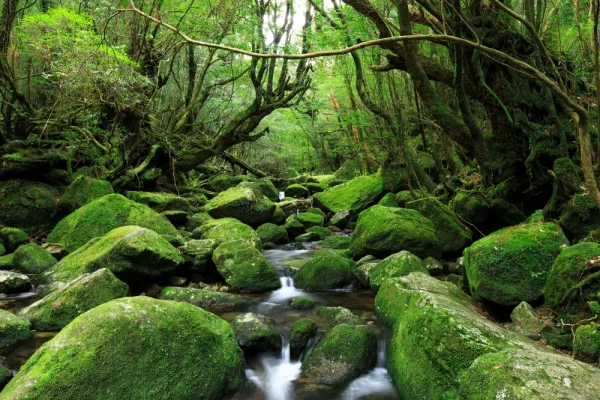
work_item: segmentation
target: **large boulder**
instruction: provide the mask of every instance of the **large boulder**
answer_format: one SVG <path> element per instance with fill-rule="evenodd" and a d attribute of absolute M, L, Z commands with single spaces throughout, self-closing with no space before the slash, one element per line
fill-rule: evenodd
<path fill-rule="evenodd" d="M 31 283 L 29 277 L 23 274 L 18 273 L 9 271 L 0 270 L 0 293 L 9 294 L 13 294 L 25 292 L 29 291 L 31 288 Z"/>
<path fill-rule="evenodd" d="M 366 255 L 371 255 L 383 258 L 403 250 L 409 251 L 419 257 L 424 258 L 431 256 L 438 259 L 440 255 L 440 246 L 434 225 L 420 213 L 414 210 L 402 208 L 393 208 L 376 205 L 362 212 L 359 216 L 358 221 L 350 246 L 350 252 L 355 260 Z"/>
<path fill-rule="evenodd" d="M 123 196 L 118 194 L 111 194 L 97 199 L 75 211 L 60 221 L 48 236 L 47 242 L 63 244 L 69 251 L 73 251 L 80 247 L 93 238 L 103 236 L 113 229 L 123 226 L 135 225 L 153 230 L 160 234 L 177 236 L 181 236 L 176 228 L 164 217 L 147 206 L 127 199 Z"/>
<path fill-rule="evenodd" d="M 15 250 L 21 245 L 25 244 L 29 242 L 29 238 L 27 233 L 21 229 L 9 227 L 4 227 L 0 229 L 0 239 L 3 243 L 5 248 L 10 252 Z"/>
<path fill-rule="evenodd" d="M 542 223 L 536 222 L 506 228 L 495 232 L 477 241 L 464 251 L 464 267 L 470 290 L 475 299 L 505 305 L 516 305 L 523 301 L 529 302 L 537 299 L 541 296 L 550 268 L 562 247 L 568 245 L 568 241 L 559 226 L 553 223 Z"/>
<path fill-rule="evenodd" d="M 26 339 L 28 339 L 31 335 L 29 321 L 23 318 L 17 316 L 8 311 L 0 309 L 0 349 L 6 348 Z"/>
<path fill-rule="evenodd" d="M 461 191 L 452 199 L 451 206 L 452 210 L 464 220 L 476 226 L 481 230 L 484 229 L 490 210 L 490 206 L 483 194 L 477 192 Z"/>
<path fill-rule="evenodd" d="M 213 254 L 212 259 L 216 266 L 218 271 L 228 284 L 235 290 L 250 292 L 262 292 L 279 288 L 281 284 L 279 276 L 273 267 L 268 261 L 253 244 L 243 239 L 231 241 L 225 243 L 216 248 Z"/>
<path fill-rule="evenodd" d="M 275 204 L 260 192 L 252 188 L 235 187 L 220 193 L 206 204 L 205 209 L 212 217 L 217 218 L 231 217 L 249 225 L 256 227 L 264 223 L 269 222 L 275 210 Z"/>
<path fill-rule="evenodd" d="M 435 198 L 429 197 L 416 200 L 407 203 L 406 208 L 414 209 L 430 220 L 435 228 L 442 253 L 460 253 L 472 240 L 472 231 L 466 227 L 452 210 Z"/>
<path fill-rule="evenodd" d="M 114 300 L 97 307 L 79 316 L 51 340 L 43 345 L 27 362 L 0 395 L 1 400 L 40 399 L 76 400 L 84 397 L 91 400 L 130 399 L 220 399 L 226 392 L 239 388 L 244 380 L 244 364 L 243 353 L 236 343 L 233 331 L 227 322 L 212 314 L 190 304 L 152 299 L 146 296 Z"/>
<path fill-rule="evenodd" d="M 211 258 L 214 250 L 219 244 L 213 239 L 199 240 L 191 239 L 182 246 L 178 247 L 178 249 L 185 261 L 184 267 L 189 271 L 202 274 L 203 273 L 209 272 L 212 262 Z"/>
<path fill-rule="evenodd" d="M 236 316 L 231 323 L 237 341 L 241 348 L 246 352 L 280 351 L 282 345 L 282 339 L 280 334 L 277 329 L 275 321 L 271 318 L 258 313 L 246 313 Z"/>
<path fill-rule="evenodd" d="M 258 235 L 262 243 L 271 243 L 280 244 L 287 243 L 289 240 L 287 231 L 284 227 L 278 226 L 272 223 L 265 223 L 257 228 L 256 232 Z"/>
<path fill-rule="evenodd" d="M 419 273 L 413 273 L 405 277 L 390 279 L 385 282 L 376 297 L 376 308 L 378 316 L 394 328 L 388 352 L 388 370 L 403 398 L 416 399 L 499 398 L 495 395 L 481 396 L 477 395 L 461 397 L 462 391 L 474 394 L 478 383 L 483 388 L 489 384 L 485 373 L 509 376 L 531 376 L 531 371 L 542 371 L 546 368 L 563 368 L 585 373 L 577 382 L 595 381 L 594 385 L 600 385 L 600 371 L 584 370 L 581 364 L 567 357 L 544 352 L 535 343 L 488 320 L 476 312 L 477 306 L 473 300 L 453 285 Z M 563 393 L 565 381 L 552 374 L 548 375 L 539 372 L 529 389 L 551 393 L 552 388 L 560 389 L 559 393 Z M 510 356 L 481 370 L 471 367 L 487 359 L 486 355 L 499 354 L 505 350 L 523 356 L 529 366 L 523 370 Z M 572 386 L 573 396 L 586 391 L 585 385 Z M 510 379 L 503 382 L 495 393 L 501 393 L 505 385 L 515 385 Z M 507 398 L 532 398 L 516 396 Z M 551 396 L 534 398 L 556 398 Z M 561 398 L 580 398 L 568 396 Z"/>
<path fill-rule="evenodd" d="M 22 245 L 14 252 L 13 261 L 13 267 L 20 272 L 28 274 L 38 274 L 44 272 L 57 263 L 57 260 L 45 249 L 34 243 L 27 243 L 29 244 Z"/>
<path fill-rule="evenodd" d="M 260 192 L 270 200 L 275 202 L 279 200 L 279 192 L 272 182 L 267 178 L 263 178 L 250 182 L 243 182 L 236 186 L 243 187 L 251 187 Z"/>
<path fill-rule="evenodd" d="M 193 233 L 193 239 L 200 239 L 204 233 L 211 229 L 223 224 L 232 222 L 235 223 L 241 223 L 240 221 L 234 218 L 224 218 L 214 219 L 211 217 L 206 220 L 196 227 L 197 228 L 192 229 Z"/>
<path fill-rule="evenodd" d="M 47 231 L 54 225 L 58 207 L 57 206 L 60 195 L 59 190 L 48 184 L 17 179 L 0 182 L 0 203 L 3 205 L 0 208 L 0 226 L 7 226 L 19 228 L 31 233 L 36 233 L 40 231 Z"/>
<path fill-rule="evenodd" d="M 386 279 L 408 275 L 412 272 L 421 272 L 429 275 L 429 273 L 423 261 L 418 257 L 407 251 L 402 251 L 392 255 L 376 264 L 377 265 L 368 271 L 368 280 L 373 291 L 377 292 Z"/>
<path fill-rule="evenodd" d="M 76 179 L 66 188 L 59 201 L 59 206 L 65 210 L 72 211 L 87 204 L 96 199 L 109 194 L 113 194 L 114 190 L 110 182 L 92 178 L 85 176 L 81 176 Z"/>
<path fill-rule="evenodd" d="M 226 223 L 220 224 L 208 230 L 200 237 L 205 240 L 213 240 L 218 245 L 224 244 L 233 241 L 244 240 L 251 244 L 258 249 L 261 249 L 261 240 L 255 231 L 248 225 L 238 222 L 230 222 Z M 203 228 L 201 227 L 197 229 Z"/>
<path fill-rule="evenodd" d="M 138 283 L 139 280 L 163 275 L 172 271 L 184 260 L 177 250 L 164 238 L 152 230 L 136 226 L 126 226 L 114 229 L 101 238 L 93 239 L 83 246 L 60 261 L 42 274 L 42 278 L 54 282 L 67 282 L 85 273 L 89 273 L 104 268 L 108 269 L 125 282 L 130 283 Z"/>
<path fill-rule="evenodd" d="M 219 308 L 220 310 L 229 309 L 235 309 L 240 307 L 247 306 L 255 302 L 251 298 L 231 293 L 210 291 L 210 290 L 192 288 L 172 287 L 164 287 L 160 293 L 161 299 L 185 302 L 204 308 Z"/>
<path fill-rule="evenodd" d="M 319 342 L 303 363 L 299 382 L 305 384 L 334 387 L 342 387 L 354 379 L 366 373 L 375 366 L 377 358 L 377 338 L 375 332 L 369 327 L 365 325 L 354 325 L 340 324 L 331 328 Z"/>
<path fill-rule="evenodd" d="M 145 204 L 157 212 L 174 211 L 191 211 L 191 205 L 188 199 L 176 195 L 172 193 L 157 192 L 127 191 L 127 198 L 141 204 Z"/>
<path fill-rule="evenodd" d="M 312 260 L 305 264 L 295 275 L 295 285 L 299 288 L 311 290 L 322 290 L 340 288 L 348 285 L 353 282 L 355 265 L 353 261 L 339 255 L 336 251 L 329 249 L 323 249 L 317 251 L 314 255 Z"/>
<path fill-rule="evenodd" d="M 352 214 L 357 214 L 376 203 L 383 193 L 384 187 L 382 177 L 378 174 L 359 177 L 347 182 L 328 189 L 320 193 L 315 193 L 313 196 L 315 204 L 327 212 L 336 213 L 343 210 L 347 210 Z"/>

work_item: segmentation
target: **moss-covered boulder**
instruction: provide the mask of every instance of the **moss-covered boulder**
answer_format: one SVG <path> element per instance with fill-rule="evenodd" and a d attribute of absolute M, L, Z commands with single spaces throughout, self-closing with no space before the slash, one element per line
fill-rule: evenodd
<path fill-rule="evenodd" d="M 12 379 L 13 375 L 12 371 L 4 366 L 1 362 L 0 365 L 0 391 L 5 387 L 8 382 Z"/>
<path fill-rule="evenodd" d="M 157 192 L 127 191 L 127 198 L 141 204 L 145 204 L 157 212 L 172 211 L 184 211 L 188 212 L 191 211 L 191 205 L 187 199 L 176 195 L 172 193 Z"/>
<path fill-rule="evenodd" d="M 7 254 L 3 256 L 0 256 L 0 270 L 8 270 L 13 269 L 13 263 L 14 253 L 10 254 Z"/>
<path fill-rule="evenodd" d="M 209 267 L 212 263 L 212 254 L 214 250 L 219 244 L 214 240 L 209 239 L 205 240 L 194 240 L 194 239 L 185 243 L 184 245 L 177 248 L 184 260 L 184 268 L 190 272 L 202 274 L 208 272 Z"/>
<path fill-rule="evenodd" d="M 374 331 L 370 327 L 353 325 L 339 324 L 330 329 L 319 342 L 303 363 L 299 382 L 305 384 L 338 387 L 345 385 L 354 379 L 366 373 L 375 366 L 377 358 L 377 338 Z"/>
<path fill-rule="evenodd" d="M 298 236 L 294 239 L 296 243 L 312 242 L 321 240 L 321 238 L 319 234 L 314 232 L 308 232 Z"/>
<path fill-rule="evenodd" d="M 600 229 L 600 212 L 589 194 L 577 194 L 570 199 L 565 203 L 565 207 L 559 218 L 559 222 L 561 226 L 570 239 L 575 243 L 582 240 L 592 231 Z"/>
<path fill-rule="evenodd" d="M 188 217 L 185 227 L 185 230 L 189 232 L 193 232 L 194 230 L 202 225 L 208 221 L 214 219 L 206 212 L 199 212 L 201 213 L 196 213 L 189 216 Z"/>
<path fill-rule="evenodd" d="M 48 231 L 55 223 L 60 195 L 59 191 L 53 186 L 43 183 L 17 179 L 0 182 L 0 203 L 3 205 L 0 208 L 0 226 L 7 226 L 22 229 L 30 233 L 35 233 L 41 231 Z"/>
<path fill-rule="evenodd" d="M 435 198 L 428 197 L 407 203 L 406 208 L 414 209 L 430 220 L 435 228 L 439 243 L 442 253 L 451 253 L 455 254 L 460 252 L 472 241 L 472 232 L 461 221 L 452 210 Z"/>
<path fill-rule="evenodd" d="M 289 338 L 291 358 L 296 358 L 300 357 L 304 350 L 305 350 L 311 339 L 315 337 L 318 331 L 317 325 L 311 320 L 306 318 L 304 318 L 295 322 L 290 331 Z"/>
<path fill-rule="evenodd" d="M 246 352 L 280 351 L 282 345 L 282 339 L 280 334 L 277 329 L 275 321 L 271 318 L 258 313 L 246 313 L 237 316 L 231 323 L 237 341 L 241 348 Z"/>
<path fill-rule="evenodd" d="M 322 227 L 324 224 L 324 218 L 321 214 L 311 213 L 306 212 L 304 213 L 300 213 L 297 217 L 300 222 L 307 228 L 318 226 L 318 227 Z"/>
<path fill-rule="evenodd" d="M 304 225 L 295 217 L 297 216 L 292 216 L 288 218 L 283 226 L 284 229 L 286 229 L 288 236 L 294 238 L 304 233 L 306 229 Z"/>
<path fill-rule="evenodd" d="M 220 310 L 226 310 L 235 309 L 253 304 L 255 301 L 248 297 L 231 293 L 217 292 L 203 289 L 174 287 L 164 287 L 160 293 L 161 299 L 186 302 L 202 308 L 217 308 Z"/>
<path fill-rule="evenodd" d="M 73 211 L 78 208 L 83 206 L 98 198 L 114 193 L 114 190 L 110 182 L 92 178 L 85 176 L 81 176 L 77 178 L 66 188 L 59 201 L 59 207 L 69 211 Z"/>
<path fill-rule="evenodd" d="M 351 216 L 349 211 L 347 210 L 343 210 L 336 212 L 331 218 L 329 222 L 330 225 L 337 227 L 341 229 L 345 228 L 349 221 Z"/>
<path fill-rule="evenodd" d="M 321 183 L 308 182 L 303 184 L 309 191 L 312 195 L 313 194 L 322 192 L 329 186 Z"/>
<path fill-rule="evenodd" d="M 441 276 L 444 272 L 444 267 L 442 263 L 438 260 L 432 257 L 428 257 L 423 260 L 423 262 L 426 268 L 430 275 L 435 276 Z"/>
<path fill-rule="evenodd" d="M 152 230 L 136 226 L 126 226 L 114 229 L 101 238 L 94 239 L 60 261 L 41 275 L 45 280 L 66 282 L 72 280 L 85 273 L 89 273 L 104 268 L 111 270 L 118 278 L 128 283 L 136 283 L 140 280 L 163 275 L 172 271 L 184 261 L 178 251 L 163 237 Z"/>
<path fill-rule="evenodd" d="M 575 322 L 587 318 L 589 313 L 587 301 L 600 301 L 600 279 L 587 278 L 598 271 L 598 263 L 600 263 L 600 244 L 586 242 L 563 248 L 551 267 L 547 277 L 544 292 L 545 301 L 553 308 L 564 308 L 568 314 L 574 314 L 574 320 L 568 322 Z M 585 315 L 577 315 L 582 313 Z"/>
<path fill-rule="evenodd" d="M 328 325 L 333 326 L 341 324 L 352 325 L 365 325 L 366 323 L 358 316 L 348 309 L 340 306 L 335 307 L 331 307 L 319 306 L 314 309 L 314 314 L 323 319 Z"/>
<path fill-rule="evenodd" d="M 371 270 L 377 266 L 378 262 L 367 262 L 357 266 L 355 270 L 355 277 L 360 287 L 365 288 L 371 288 L 370 279 L 369 275 L 370 275 Z"/>
<path fill-rule="evenodd" d="M 256 229 L 256 232 L 262 242 L 265 243 L 272 242 L 270 243 L 280 244 L 287 243 L 289 240 L 287 231 L 284 227 L 278 226 L 272 223 L 267 223 L 260 226 Z"/>
<path fill-rule="evenodd" d="M 127 296 L 129 292 L 129 287 L 117 278 L 110 270 L 104 268 L 91 273 L 86 273 L 71 281 L 63 287 L 25 308 L 19 314 L 30 321 L 33 329 L 40 331 L 58 331 L 84 312 L 114 299 Z"/>
<path fill-rule="evenodd" d="M 220 193 L 206 204 L 205 209 L 212 217 L 217 218 L 231 217 L 249 225 L 256 227 L 264 223 L 269 222 L 275 210 L 274 203 L 257 190 L 250 188 L 235 187 Z"/>
<path fill-rule="evenodd" d="M 61 331 L 57 336 L 42 346 L 27 362 L 0 395 L 1 400 L 32 399 L 36 398 L 70 400 L 80 399 L 83 393 L 87 399 L 95 400 L 128 399 L 220 399 L 227 392 L 239 388 L 244 380 L 244 363 L 243 354 L 235 340 L 233 331 L 227 322 L 212 314 L 190 304 L 157 300 L 146 297 L 135 297 L 113 300 L 82 314 Z"/>
<path fill-rule="evenodd" d="M 349 285 L 354 279 L 355 262 L 341 256 L 337 252 L 330 249 L 323 249 L 317 251 L 314 255 L 312 260 L 307 263 L 296 273 L 295 280 L 296 287 L 311 290 L 323 290 L 339 288 Z"/>
<path fill-rule="evenodd" d="M 314 226 L 307 229 L 307 233 L 314 233 L 318 235 L 321 240 L 329 237 L 332 235 L 332 231 L 330 229 L 319 226 Z"/>
<path fill-rule="evenodd" d="M 337 213 L 342 210 L 346 210 L 353 214 L 357 214 L 374 204 L 380 197 L 384 191 L 383 180 L 379 174 L 359 177 L 347 182 L 328 189 L 320 193 L 315 193 L 313 197 L 316 205 L 320 208 L 327 212 Z"/>
<path fill-rule="evenodd" d="M 546 323 L 537 316 L 532 306 L 526 302 L 521 302 L 510 314 L 511 321 L 515 324 L 515 330 L 520 333 L 534 340 L 538 340 L 542 331 L 548 327 Z"/>
<path fill-rule="evenodd" d="M 21 229 L 9 227 L 4 227 L 0 229 L 0 239 L 3 243 L 7 251 L 11 252 L 15 250 L 20 246 L 29 242 L 29 238 L 27 233 Z"/>
<path fill-rule="evenodd" d="M 22 245 L 14 252 L 13 263 L 13 267 L 19 271 L 28 274 L 38 274 L 45 271 L 57 263 L 57 260 L 46 250 L 40 246 L 34 243 L 27 243 L 29 244 Z"/>
<path fill-rule="evenodd" d="M 272 217 L 271 218 L 270 222 L 276 225 L 281 225 L 285 223 L 287 218 L 286 214 L 281 207 L 277 204 L 276 203 L 276 207 Z"/>
<path fill-rule="evenodd" d="M 230 175 L 223 173 L 216 175 L 210 179 L 208 183 L 214 191 L 220 192 L 236 186 L 242 182 L 252 180 L 250 177 L 241 175 Z"/>
<path fill-rule="evenodd" d="M 418 257 L 407 251 L 402 251 L 392 255 L 379 262 L 376 266 L 369 271 L 369 282 L 373 291 L 377 292 L 385 280 L 391 278 L 405 276 L 413 272 L 421 272 L 429 275 L 429 273 L 422 260 Z"/>
<path fill-rule="evenodd" d="M 376 204 L 388 207 L 399 207 L 399 204 L 396 198 L 396 196 L 392 193 L 388 193 Z"/>
<path fill-rule="evenodd" d="M 14 272 L 8 271 L 0 270 L 0 293 L 7 294 L 14 294 L 26 292 L 31 289 L 31 283 L 29 277 L 26 275 Z"/>
<path fill-rule="evenodd" d="M 403 250 L 408 251 L 422 258 L 430 257 L 439 258 L 440 254 L 440 246 L 435 227 L 430 221 L 417 211 L 411 209 L 386 207 L 377 205 L 362 212 L 359 216 L 357 225 L 349 247 L 353 258 L 357 259 L 367 255 L 372 255 L 383 258 Z"/>
<path fill-rule="evenodd" d="M 573 347 L 574 357 L 579 360 L 590 363 L 596 364 L 600 363 L 600 325 L 595 323 L 591 323 L 587 325 L 581 325 L 576 329 L 573 342 Z"/>
<path fill-rule="evenodd" d="M 249 182 L 243 182 L 236 186 L 243 187 L 251 187 L 260 192 L 271 201 L 279 201 L 279 192 L 272 182 L 267 178 L 262 178 Z"/>
<path fill-rule="evenodd" d="M 461 191 L 453 198 L 450 205 L 453 211 L 463 219 L 476 226 L 480 229 L 484 229 L 490 210 L 490 206 L 484 195 L 478 192 L 465 191 Z"/>
<path fill-rule="evenodd" d="M 281 285 L 278 274 L 266 258 L 250 243 L 243 239 L 227 242 L 216 248 L 213 254 L 212 259 L 216 266 L 219 273 L 234 290 L 250 292 L 262 292 L 279 288 Z"/>
<path fill-rule="evenodd" d="M 208 240 L 214 240 L 219 245 L 238 240 L 244 240 L 260 250 L 261 248 L 261 241 L 257 233 L 248 225 L 238 222 L 227 222 L 229 223 L 220 224 L 206 231 L 201 237 L 201 239 Z"/>
<path fill-rule="evenodd" d="M 26 339 L 28 339 L 31 335 L 29 321 L 23 318 L 17 316 L 8 311 L 0 309 L 0 349 L 6 348 Z"/>
<path fill-rule="evenodd" d="M 332 235 L 322 241 L 319 245 L 320 246 L 325 248 L 341 250 L 348 249 L 350 245 L 352 238 L 351 236 L 343 235 Z"/>
<path fill-rule="evenodd" d="M 288 306 L 293 309 L 310 309 L 315 307 L 316 303 L 312 298 L 305 296 L 298 296 L 288 301 Z"/>
<path fill-rule="evenodd" d="M 529 223 L 503 229 L 477 241 L 464 251 L 464 267 L 471 293 L 476 299 L 488 301 L 503 305 L 516 305 L 523 301 L 529 302 L 538 299 L 541 295 L 552 264 L 563 246 L 568 245 L 568 241 L 559 226 L 553 223 Z"/>
<path fill-rule="evenodd" d="M 77 249 L 93 238 L 103 236 L 113 229 L 123 226 L 134 225 L 150 229 L 160 234 L 177 236 L 181 236 L 176 228 L 166 218 L 145 205 L 134 202 L 118 194 L 112 194 L 97 199 L 75 211 L 59 222 L 47 238 L 47 242 L 63 244 L 69 252 Z"/>
<path fill-rule="evenodd" d="M 240 223 L 242 222 L 234 218 L 226 218 L 214 219 L 211 217 L 207 220 L 194 229 L 193 230 L 192 237 L 195 239 L 199 239 L 209 230 L 223 224 L 228 223 Z"/>
<path fill-rule="evenodd" d="M 310 193 L 308 188 L 303 185 L 299 184 L 291 184 L 284 190 L 285 194 L 287 197 L 298 198 L 304 198 L 309 197 Z"/>
<path fill-rule="evenodd" d="M 600 370 L 562 355 L 535 349 L 526 352 L 519 349 L 508 349 L 499 352 L 484 355 L 475 360 L 469 368 L 460 374 L 460 398 L 476 400 L 501 399 L 529 399 L 534 400 L 555 399 L 590 400 L 597 399 L 600 388 Z"/>

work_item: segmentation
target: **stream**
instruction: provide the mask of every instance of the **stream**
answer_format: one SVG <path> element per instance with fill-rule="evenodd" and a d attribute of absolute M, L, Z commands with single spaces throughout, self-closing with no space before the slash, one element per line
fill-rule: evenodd
<path fill-rule="evenodd" d="M 308 292 L 295 288 L 292 273 L 312 258 L 314 242 L 303 244 L 305 249 L 297 250 L 293 244 L 284 245 L 272 250 L 262 252 L 276 269 L 280 276 L 282 287 L 277 290 L 259 295 L 250 295 L 258 301 L 253 305 L 231 311 L 209 310 L 229 321 L 241 313 L 254 312 L 269 316 L 275 320 L 283 341 L 281 354 L 260 354 L 246 358 L 246 370 L 247 382 L 240 390 L 226 397 L 229 400 L 244 400 L 248 399 L 265 400 L 356 400 L 360 399 L 379 400 L 395 400 L 400 398 L 385 368 L 386 358 L 386 346 L 390 336 L 390 329 L 377 321 L 374 304 L 374 294 L 367 290 L 354 291 L 346 290 L 334 290 L 322 292 Z M 303 390 L 294 384 L 301 371 L 301 362 L 291 358 L 288 337 L 292 325 L 299 319 L 309 317 L 317 324 L 321 336 L 329 326 L 328 322 L 313 314 L 311 310 L 295 310 L 286 305 L 287 301 L 298 296 L 306 296 L 312 298 L 320 306 L 341 306 L 349 309 L 374 328 L 378 338 L 378 353 L 377 366 L 367 374 L 354 380 L 346 387 L 339 390 L 322 393 L 308 392 L 303 394 Z M 41 345 L 55 336 L 55 332 L 34 332 L 31 338 L 10 349 L 10 352 L 0 352 L 0 356 L 4 357 L 6 366 L 16 372 Z M 39 295 L 33 292 L 0 299 L 0 307 L 16 312 L 39 299 Z"/>

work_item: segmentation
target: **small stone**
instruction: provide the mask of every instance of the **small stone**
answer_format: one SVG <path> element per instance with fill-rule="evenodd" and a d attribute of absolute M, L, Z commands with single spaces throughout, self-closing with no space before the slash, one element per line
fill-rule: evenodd
<path fill-rule="evenodd" d="M 438 276 L 442 275 L 444 271 L 442 263 L 436 259 L 432 257 L 428 257 L 423 260 L 423 262 L 426 268 L 432 276 Z"/>
<path fill-rule="evenodd" d="M 309 309 L 315 307 L 316 304 L 314 300 L 308 297 L 304 296 L 299 296 L 292 299 L 288 302 L 288 305 L 293 309 Z"/>
<path fill-rule="evenodd" d="M 532 306 L 526 302 L 521 302 L 512 312 L 510 316 L 513 323 L 518 327 L 517 331 L 522 334 L 531 339 L 536 340 L 540 339 L 540 333 L 547 327 L 546 323 L 538 318 Z"/>
<path fill-rule="evenodd" d="M 255 313 L 247 313 L 236 316 L 231 323 L 237 341 L 241 348 L 246 352 L 279 351 L 282 345 L 282 339 L 276 327 L 276 323 L 273 319 L 263 315 Z"/>
<path fill-rule="evenodd" d="M 312 338 L 314 338 L 318 331 L 317 325 L 311 319 L 300 319 L 292 326 L 289 337 L 290 345 L 291 357 L 295 358 L 299 357 L 306 348 Z"/>

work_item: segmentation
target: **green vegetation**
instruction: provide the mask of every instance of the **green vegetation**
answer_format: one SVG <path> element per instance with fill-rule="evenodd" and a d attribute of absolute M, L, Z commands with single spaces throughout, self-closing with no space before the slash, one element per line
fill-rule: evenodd
<path fill-rule="evenodd" d="M 314 255 L 312 260 L 305 264 L 295 275 L 295 282 L 297 287 L 309 290 L 322 290 L 340 288 L 348 285 L 353 281 L 355 265 L 353 261 L 339 255 L 336 251 L 329 249 L 323 249 L 317 251 Z"/>

